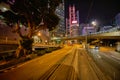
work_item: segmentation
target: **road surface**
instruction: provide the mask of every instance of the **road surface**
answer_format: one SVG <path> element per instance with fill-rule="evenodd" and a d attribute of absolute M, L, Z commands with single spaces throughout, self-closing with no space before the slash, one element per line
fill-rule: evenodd
<path fill-rule="evenodd" d="M 77 45 L 73 46 L 66 46 L 62 49 L 55 51 L 52 52 L 36 58 L 34 59 L 19 65 L 14 68 L 10 69 L 11 70 L 7 70 L 3 73 L 0 73 L 0 80 L 109 80 L 107 76 L 102 73 L 102 72 L 97 66 L 93 60 L 87 53 L 84 49 Z"/>
<path fill-rule="evenodd" d="M 116 53 L 116 52 L 109 49 L 107 51 L 105 50 L 98 50 L 96 51 L 95 49 L 91 49 L 90 51 L 91 55 L 96 63 L 99 67 L 104 73 L 105 75 L 109 75 L 112 79 L 113 80 L 120 80 L 120 54 Z"/>

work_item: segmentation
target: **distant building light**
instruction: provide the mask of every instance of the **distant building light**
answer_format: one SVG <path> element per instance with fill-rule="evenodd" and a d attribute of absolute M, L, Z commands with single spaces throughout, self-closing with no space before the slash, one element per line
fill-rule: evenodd
<path fill-rule="evenodd" d="M 7 8 L 3 7 L 2 11 L 3 9 L 3 12 L 9 10 Z"/>
<path fill-rule="evenodd" d="M 23 25 L 21 24 L 18 26 L 23 27 Z"/>
<path fill-rule="evenodd" d="M 4 3 L 0 3 L 0 10 L 3 12 L 10 10 L 10 6 L 8 4 Z"/>

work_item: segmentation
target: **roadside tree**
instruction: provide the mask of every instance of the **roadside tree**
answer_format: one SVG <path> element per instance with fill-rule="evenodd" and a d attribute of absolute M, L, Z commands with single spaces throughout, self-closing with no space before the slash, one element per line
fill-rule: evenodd
<path fill-rule="evenodd" d="M 55 14 L 56 7 L 61 3 L 62 3 L 62 0 L 4 0 L 0 1 L 0 3 L 4 3 L 3 2 L 10 6 L 10 9 L 7 9 L 9 10 L 4 12 L 0 11 L 0 16 L 1 14 L 4 18 L 6 24 L 13 28 L 13 32 L 18 34 L 20 38 L 19 42 L 19 46 L 16 51 L 16 57 L 18 58 L 21 53 L 24 53 L 24 55 L 32 53 L 32 45 L 33 41 L 32 36 L 39 30 L 48 28 L 50 31 L 54 29 L 58 25 L 59 21 L 59 17 Z M 28 34 L 22 34 L 20 30 L 21 28 L 20 26 L 21 24 L 26 27 L 27 27 L 29 31 L 28 30 Z"/>

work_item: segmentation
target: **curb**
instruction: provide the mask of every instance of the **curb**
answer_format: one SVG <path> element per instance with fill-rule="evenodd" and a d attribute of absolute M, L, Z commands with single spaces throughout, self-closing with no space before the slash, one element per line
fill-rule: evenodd
<path fill-rule="evenodd" d="M 0 71 L 0 73 L 8 72 L 8 71 L 13 69 L 17 67 L 18 64 L 4 69 L 2 69 Z"/>

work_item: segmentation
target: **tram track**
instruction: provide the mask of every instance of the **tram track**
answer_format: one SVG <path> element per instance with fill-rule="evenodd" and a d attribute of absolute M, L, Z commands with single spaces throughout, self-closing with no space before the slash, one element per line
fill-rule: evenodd
<path fill-rule="evenodd" d="M 74 49 L 62 58 L 54 65 L 40 77 L 39 80 L 63 80 L 61 79 L 68 80 L 77 80 L 75 75 L 75 71 L 73 67 L 73 64 L 75 60 L 76 54 L 76 50 L 74 47 Z M 58 76 L 62 75 L 61 76 L 61 77 Z M 63 74 L 60 74 L 61 73 Z"/>

